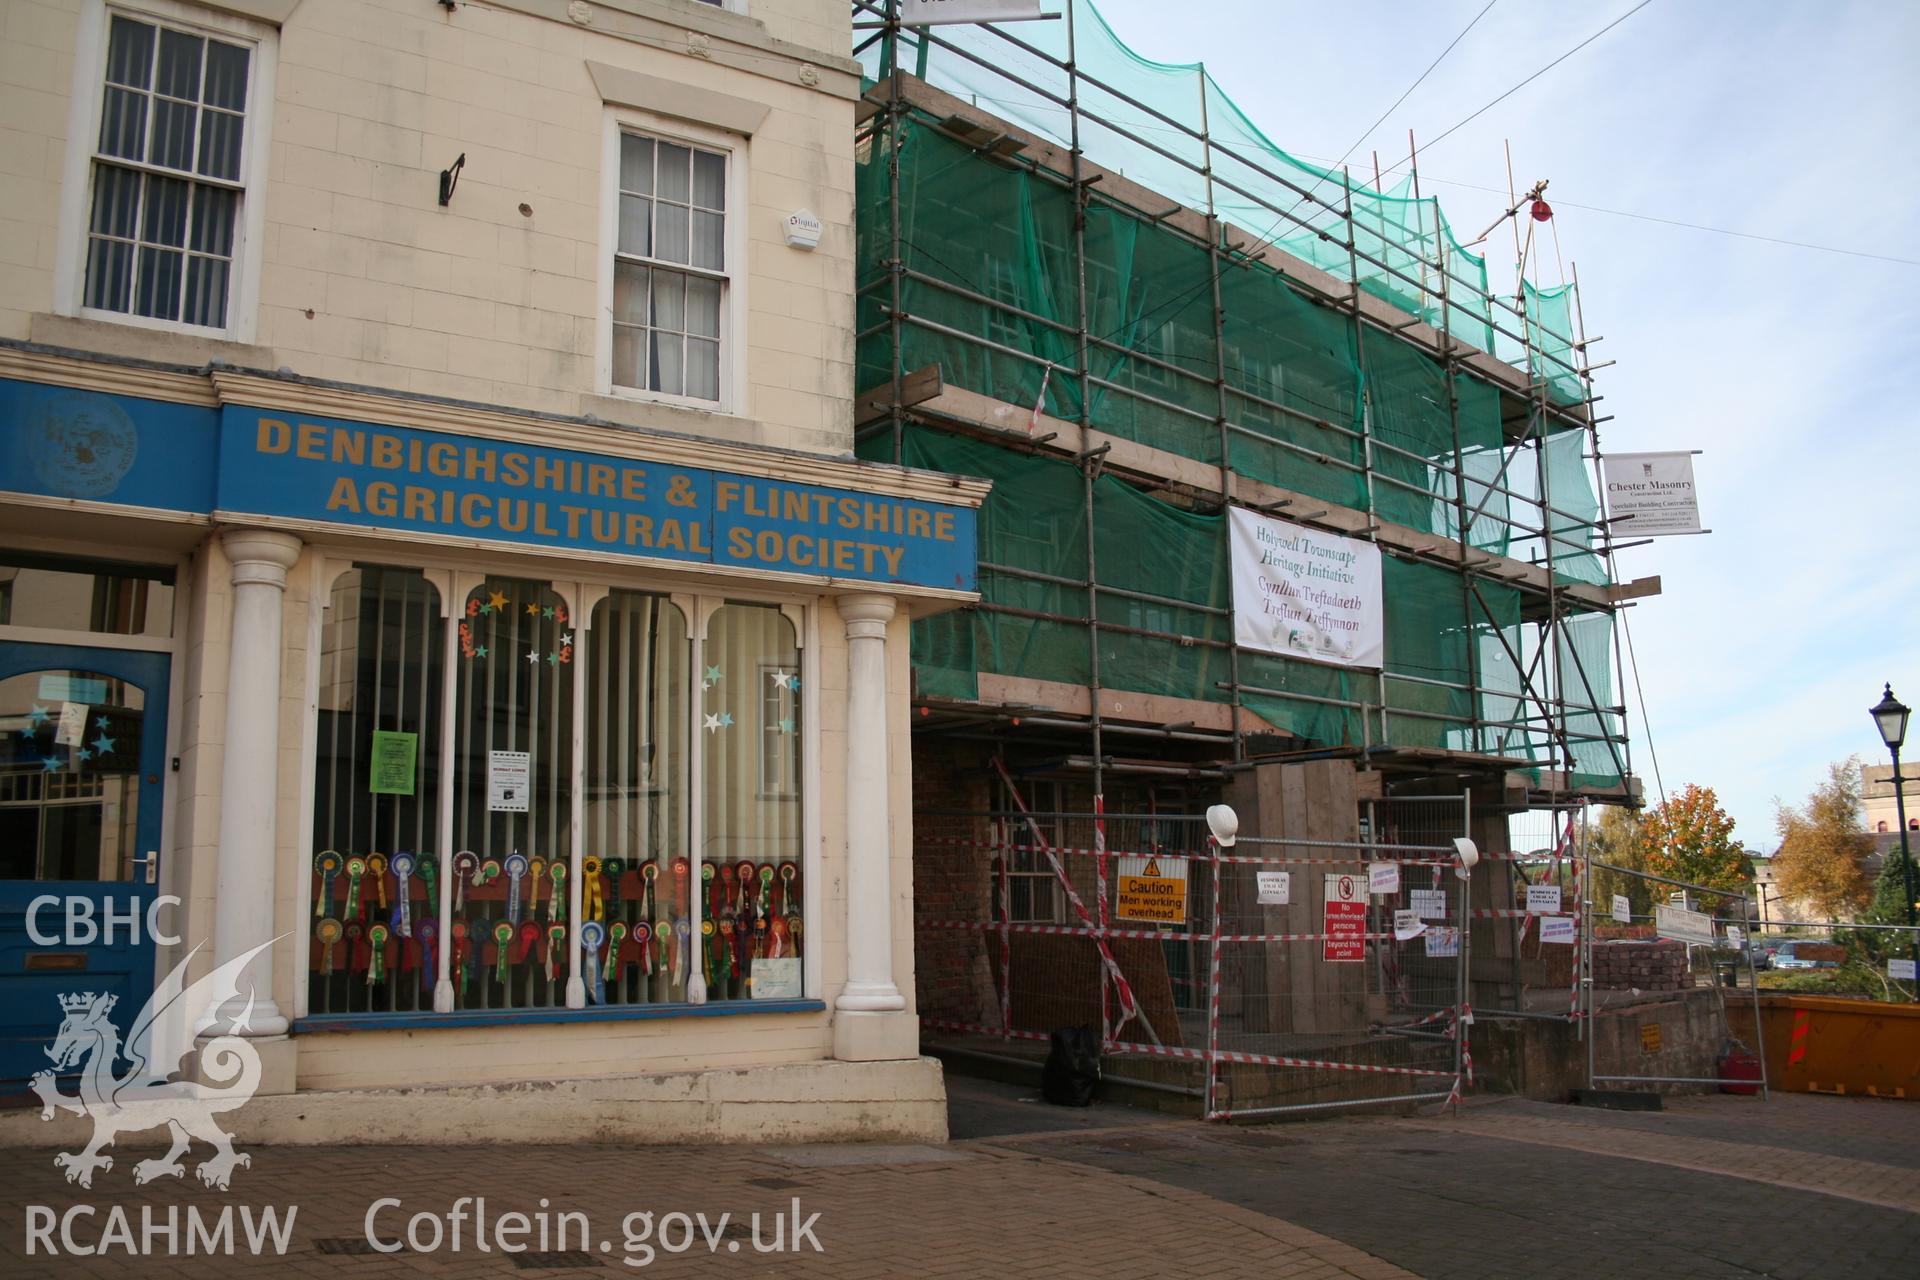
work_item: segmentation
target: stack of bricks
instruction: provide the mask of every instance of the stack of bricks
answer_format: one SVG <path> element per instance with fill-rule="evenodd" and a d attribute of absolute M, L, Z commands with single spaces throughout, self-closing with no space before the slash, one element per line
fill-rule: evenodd
<path fill-rule="evenodd" d="M 1595 942 L 1592 951 L 1592 984 L 1598 988 L 1650 991 L 1673 991 L 1695 986 L 1685 944 L 1669 940 Z"/>

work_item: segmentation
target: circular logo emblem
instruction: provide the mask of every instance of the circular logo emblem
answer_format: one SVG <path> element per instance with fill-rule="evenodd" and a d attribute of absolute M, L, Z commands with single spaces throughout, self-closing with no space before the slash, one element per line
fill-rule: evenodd
<path fill-rule="evenodd" d="M 126 412 L 105 396 L 82 392 L 68 392 L 51 397 L 28 422 L 28 443 L 35 475 L 50 491 L 66 498 L 94 498 L 112 494 L 134 464 L 139 438 Z"/>

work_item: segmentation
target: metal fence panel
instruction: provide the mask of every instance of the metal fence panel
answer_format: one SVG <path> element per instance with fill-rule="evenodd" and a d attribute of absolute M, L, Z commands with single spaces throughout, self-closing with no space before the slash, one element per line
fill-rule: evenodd
<path fill-rule="evenodd" d="M 1470 1075 L 1466 882 L 1455 875 L 1453 846 L 1368 839 L 1331 843 L 1243 835 L 1232 849 L 1214 846 L 1202 815 L 1028 812 L 1017 807 L 1006 811 L 916 813 L 915 851 L 918 1006 L 924 1034 L 964 1053 L 1027 1042 L 1030 1059 L 1055 1028 L 1097 1028 L 1112 1073 L 1202 1096 L 1210 1119 L 1301 1109 L 1456 1096 Z M 1450 796 L 1413 803 L 1370 801 L 1366 833 L 1464 829 L 1465 799 Z M 1392 869 L 1398 886 L 1377 894 L 1367 888 L 1371 864 Z M 1395 911 L 1419 915 L 1396 938 Z"/>

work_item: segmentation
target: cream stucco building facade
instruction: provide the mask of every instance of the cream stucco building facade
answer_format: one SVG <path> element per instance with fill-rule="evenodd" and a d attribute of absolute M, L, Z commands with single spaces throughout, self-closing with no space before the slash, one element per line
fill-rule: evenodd
<path fill-rule="evenodd" d="M 483 1137 L 511 1110 L 516 1131 L 661 1139 L 943 1134 L 939 1068 L 918 1058 L 912 992 L 908 629 L 913 618 L 971 600 L 978 483 L 853 460 L 854 65 L 847 7 L 838 0 L 503 0 L 442 6 L 332 0 L 6 0 L 0 150 L 7 223 L 0 248 L 0 679 L 5 819 L 24 842 L 0 879 L 0 913 L 49 889 L 102 902 L 177 897 L 170 943 L 95 953 L 66 940 L 0 980 L 0 1017 L 49 1039 L 60 1017 L 46 980 L 118 991 L 131 1007 L 198 943 L 191 974 L 272 943 L 247 969 L 263 1083 L 239 1128 L 293 1142 L 338 1136 L 329 1098 L 402 1138 Z"/>

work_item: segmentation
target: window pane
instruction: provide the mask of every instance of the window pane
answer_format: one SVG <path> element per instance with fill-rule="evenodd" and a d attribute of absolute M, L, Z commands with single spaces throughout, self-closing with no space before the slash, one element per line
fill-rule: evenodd
<path fill-rule="evenodd" d="M 470 594 L 462 604 L 457 684 L 455 774 L 454 881 L 459 909 L 455 928 L 470 940 L 465 963 L 454 981 L 457 1008 L 561 1007 L 564 999 L 571 920 L 565 912 L 572 805 L 573 624 L 565 601 L 541 582 L 494 578 Z M 495 511 L 497 526 L 508 535 L 527 531 L 533 515 L 529 499 L 506 499 Z M 477 875 L 460 875 L 469 853 Z M 506 932 L 504 951 L 496 938 Z"/>
<path fill-rule="evenodd" d="M 703 151 L 695 151 L 693 159 L 693 204 L 712 210 L 725 210 L 725 192 L 726 158 L 720 154 Z"/>
<path fill-rule="evenodd" d="M 224 329 L 229 270 L 229 264 L 225 259 L 191 256 L 188 260 L 183 318 L 186 323 Z"/>
<path fill-rule="evenodd" d="M 202 117 L 197 172 L 214 177 L 238 181 L 240 170 L 243 117 L 219 111 L 204 111 Z"/>
<path fill-rule="evenodd" d="M 686 277 L 676 272 L 656 270 L 653 274 L 653 288 L 651 320 L 654 327 L 668 330 L 685 331 L 685 285 Z"/>
<path fill-rule="evenodd" d="M 140 250 L 134 312 L 143 316 L 167 319 L 178 318 L 183 266 L 181 252 L 147 247 Z"/>
<path fill-rule="evenodd" d="M 621 134 L 621 167 L 620 186 L 624 192 L 648 194 L 653 191 L 653 159 L 654 145 L 651 140 L 629 134 Z"/>
<path fill-rule="evenodd" d="M 156 91 L 174 97 L 197 102 L 200 96 L 201 60 L 204 43 L 202 39 L 179 31 L 163 28 L 160 33 L 160 42 Z"/>
<path fill-rule="evenodd" d="M 596 883 L 583 883 L 583 914 L 603 926 L 592 963 L 583 954 L 583 971 L 600 982 L 589 982 L 589 1000 L 595 1003 L 639 1003 L 683 1000 L 687 961 L 671 954 L 685 945 L 675 926 L 691 914 L 672 864 L 687 857 L 689 647 L 685 621 L 679 610 L 661 597 L 617 590 L 595 606 L 588 650 L 585 828 L 588 845 L 601 861 Z M 662 965 L 655 935 L 664 920 L 669 941 L 668 963 Z"/>
<path fill-rule="evenodd" d="M 146 203 L 141 237 L 147 242 L 169 246 L 183 246 L 185 242 L 185 226 L 187 218 L 189 184 L 182 180 L 149 175 L 147 180 Z"/>
<path fill-rule="evenodd" d="M 237 191 L 200 186 L 194 189 L 191 246 L 196 251 L 226 257 L 231 257 L 239 198 Z"/>
<path fill-rule="evenodd" d="M 0 877 L 9 880 L 131 880 L 138 833 L 141 742 L 145 730 L 143 690 L 122 678 L 84 669 L 47 668 L 0 678 Z"/>
<path fill-rule="evenodd" d="M 90 227 L 95 232 L 132 239 L 136 235 L 138 199 L 142 178 L 138 172 L 108 165 L 96 165 L 93 212 Z"/>
<path fill-rule="evenodd" d="M 696 211 L 692 214 L 692 252 L 691 261 L 693 265 L 713 270 L 724 270 L 724 216 L 719 214 Z"/>
<path fill-rule="evenodd" d="M 86 306 L 125 313 L 129 310 L 134 246 L 126 242 L 95 239 L 90 240 L 86 285 Z"/>
<path fill-rule="evenodd" d="M 650 227 L 651 201 L 643 197 L 621 195 L 619 209 L 618 252 L 643 256 L 651 256 L 651 232 Z"/>
<path fill-rule="evenodd" d="M 719 343 L 690 337 L 686 344 L 686 395 L 716 402 L 719 398 Z"/>
<path fill-rule="evenodd" d="M 242 112 L 246 104 L 249 54 L 247 49 L 210 40 L 207 47 L 207 66 L 204 101 L 208 105 Z"/>
<path fill-rule="evenodd" d="M 111 21 L 106 78 L 109 83 L 145 89 L 149 86 L 155 34 L 154 28 L 116 15 Z"/>
<path fill-rule="evenodd" d="M 644 388 L 645 353 L 647 334 L 645 330 L 615 324 L 612 336 L 613 342 L 612 381 L 615 385 L 633 388 Z"/>
<path fill-rule="evenodd" d="M 154 164 L 177 169 L 188 170 L 192 169 L 195 120 L 198 110 L 194 106 L 165 99 L 154 99 L 155 116 L 150 159 Z"/>
<path fill-rule="evenodd" d="M 686 283 L 686 332 L 716 339 L 719 335 L 720 301 L 720 282 L 694 277 L 688 277 Z"/>
<path fill-rule="evenodd" d="M 650 335 L 650 389 L 676 395 L 684 393 L 683 338 L 677 334 L 663 334 L 656 332 Z"/>
<path fill-rule="evenodd" d="M 686 203 L 689 198 L 691 150 L 686 147 L 660 141 L 658 145 L 658 195 L 665 199 Z"/>
<path fill-rule="evenodd" d="M 656 239 L 654 255 L 663 260 L 681 263 L 689 263 L 689 240 L 688 211 L 685 207 L 661 202 L 656 207 Z"/>
<path fill-rule="evenodd" d="M 648 268 L 616 261 L 613 300 L 613 318 L 616 323 L 629 324 L 646 324 L 648 320 L 648 289 L 650 272 Z"/>
<path fill-rule="evenodd" d="M 0 597 L 6 605 L 0 624 L 71 631 L 162 637 L 171 635 L 174 571 L 169 568 L 15 552 L 0 553 Z"/>
<path fill-rule="evenodd" d="M 800 722 L 799 653 L 791 622 L 776 608 L 730 604 L 716 612 L 709 624 L 699 709 L 704 727 L 704 862 L 713 862 L 720 905 L 717 919 L 725 953 L 709 965 L 710 999 L 753 998 L 757 989 L 799 982 L 799 957 L 805 942 L 801 889 Z M 724 948 L 728 923 L 733 924 L 731 949 Z"/>
<path fill-rule="evenodd" d="M 415 569 L 360 565 L 336 581 L 322 627 L 314 784 L 313 942 L 308 963 L 309 1006 L 312 1013 L 419 1011 L 432 1009 L 438 894 L 444 886 L 438 825 L 445 624 L 436 589 Z"/>
<path fill-rule="evenodd" d="M 105 154 L 135 160 L 144 159 L 147 100 L 146 95 L 110 87 L 106 91 L 103 106 L 99 150 Z"/>

